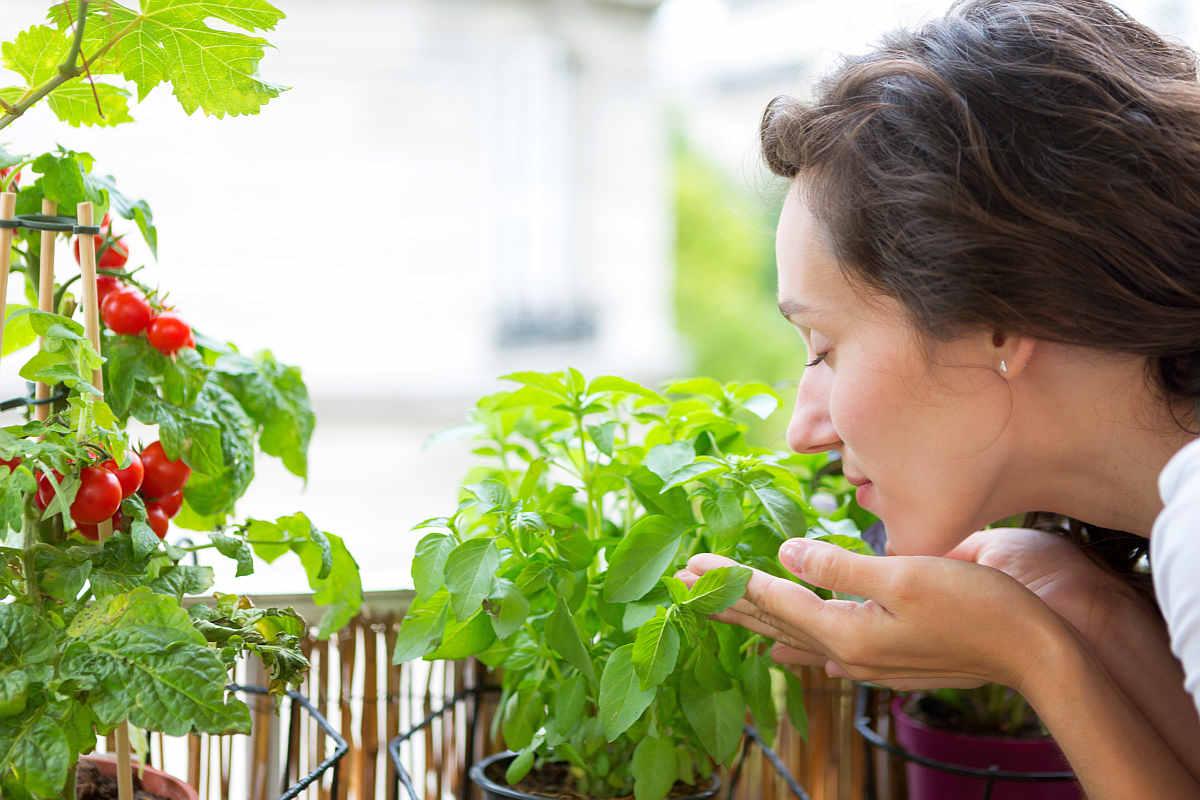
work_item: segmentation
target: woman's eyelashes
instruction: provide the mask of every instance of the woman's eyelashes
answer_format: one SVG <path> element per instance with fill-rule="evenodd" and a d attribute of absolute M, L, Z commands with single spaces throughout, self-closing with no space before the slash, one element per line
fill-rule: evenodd
<path fill-rule="evenodd" d="M 815 340 L 811 332 L 808 328 L 798 327 L 798 330 L 804 343 L 807 352 L 812 354 L 816 347 Z M 815 358 L 811 361 L 805 363 L 805 367 L 812 367 L 823 362 L 829 354 L 830 348 L 827 347 L 824 351 L 816 353 Z"/>

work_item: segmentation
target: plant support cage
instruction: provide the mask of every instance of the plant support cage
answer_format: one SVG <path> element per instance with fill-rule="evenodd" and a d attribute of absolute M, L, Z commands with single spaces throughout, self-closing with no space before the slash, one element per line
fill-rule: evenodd
<path fill-rule="evenodd" d="M 406 800 L 423 800 L 402 761 L 401 746 L 417 734 L 461 705 L 467 706 L 467 738 L 466 757 L 460 778 L 460 800 L 470 800 L 472 783 L 467 778 L 472 766 L 479 725 L 480 703 L 482 695 L 499 694 L 501 688 L 493 686 L 464 688 L 448 699 L 443 706 L 391 740 L 387 747 L 396 772 L 396 782 L 391 788 L 391 798 L 400 798 L 399 789 L 403 785 Z M 778 755 L 763 741 L 755 727 L 747 724 L 744 729 L 744 737 L 740 754 L 731 771 L 727 786 L 722 786 L 722 791 L 729 800 L 733 799 L 743 767 L 753 748 L 758 747 L 779 778 L 787 787 L 791 795 L 800 800 L 809 800 L 809 795 L 799 784 Z"/>

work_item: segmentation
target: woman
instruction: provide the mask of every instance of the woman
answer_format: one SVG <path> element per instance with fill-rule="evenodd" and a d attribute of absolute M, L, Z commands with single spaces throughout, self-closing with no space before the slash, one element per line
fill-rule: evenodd
<path fill-rule="evenodd" d="M 861 503 L 887 524 L 890 558 L 870 558 L 804 539 L 792 539 L 779 550 L 782 564 L 808 583 L 866 599 L 824 601 L 798 584 L 756 572 L 742 601 L 717 617 L 774 638 L 776 660 L 901 689 L 1005 683 L 1025 694 L 1062 747 L 1090 798 L 1200 797 L 1200 218 L 1200 91 L 1195 53 L 1165 40 L 1102 0 L 968 0 L 916 32 L 894 32 L 874 53 L 846 60 L 820 84 L 814 104 L 776 97 L 764 113 L 761 144 L 771 170 L 791 180 L 776 234 L 780 310 L 802 335 L 812 357 L 802 377 L 787 437 L 797 452 L 838 450 Z M 1077 541 L 1034 529 L 980 529 L 998 520 L 1032 510 L 1068 519 Z M 1136 589 L 1137 576 L 1110 567 L 1135 562 L 1148 542 L 1158 608 Z M 729 560 L 708 554 L 694 557 L 680 577 L 688 582 Z"/>

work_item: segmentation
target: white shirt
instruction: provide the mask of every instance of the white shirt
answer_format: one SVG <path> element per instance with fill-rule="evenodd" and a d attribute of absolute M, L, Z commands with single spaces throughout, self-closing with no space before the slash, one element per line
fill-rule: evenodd
<path fill-rule="evenodd" d="M 1158 477 L 1158 489 L 1165 507 L 1154 522 L 1150 540 L 1150 556 L 1155 594 L 1168 626 L 1172 652 L 1182 663 L 1185 674 L 1185 687 L 1192 696 L 1200 714 L 1200 438 L 1183 447 L 1170 458 Z"/>

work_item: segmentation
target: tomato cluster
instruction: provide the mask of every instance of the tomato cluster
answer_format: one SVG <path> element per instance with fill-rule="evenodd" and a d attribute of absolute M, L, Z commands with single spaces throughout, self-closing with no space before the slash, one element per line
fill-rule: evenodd
<path fill-rule="evenodd" d="M 21 173 L 19 170 L 13 177 L 9 186 L 9 191 L 16 192 L 19 188 Z M 10 172 L 11 168 L 0 168 L 0 180 L 6 178 Z"/>
<path fill-rule="evenodd" d="M 169 524 L 168 520 L 176 515 L 181 508 L 183 499 L 182 491 L 190 475 L 190 468 L 181 460 L 173 461 L 168 458 L 160 442 L 156 441 L 142 450 L 140 459 L 144 469 L 144 476 L 139 491 L 146 504 L 148 522 L 159 538 L 165 537 Z"/>
<path fill-rule="evenodd" d="M 185 347 L 195 347 L 195 340 L 189 324 L 169 310 L 158 313 L 136 287 L 125 285 L 117 276 L 101 275 L 97 279 L 97 293 L 101 317 L 108 328 L 118 334 L 137 336 L 144 332 L 151 345 L 169 357 Z M 121 269 L 128 261 L 128 250 L 120 238 L 113 237 L 109 231 L 110 217 L 106 214 L 101 225 L 101 233 L 94 236 L 98 252 L 106 240 L 110 244 L 100 258 L 98 266 L 102 268 Z M 75 239 L 75 259 L 80 260 L 79 239 Z"/>
<path fill-rule="evenodd" d="M 190 474 L 190 468 L 182 461 L 172 461 L 166 455 L 160 442 L 156 441 L 138 453 L 131 453 L 128 466 L 121 468 L 112 458 L 97 466 L 84 467 L 79 474 L 80 485 L 74 501 L 70 507 L 70 514 L 82 536 L 95 541 L 99 539 L 98 524 L 107 519 L 111 520 L 114 530 L 123 527 L 124 518 L 120 511 L 121 502 L 136 492 L 143 498 L 147 512 L 147 522 L 160 539 L 165 537 L 169 527 L 169 520 L 178 513 L 182 505 L 182 490 Z M 54 484 L 46 474 L 39 474 L 35 502 L 42 511 L 48 508 L 55 495 Z M 0 459 L 0 463 L 14 469 L 20 459 L 6 460 Z M 60 483 L 63 476 L 55 470 L 53 478 Z"/>

